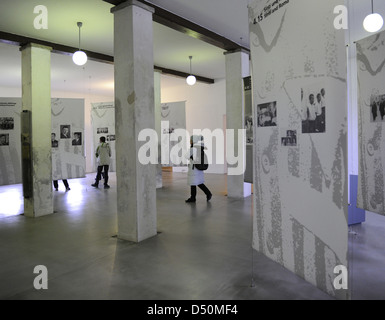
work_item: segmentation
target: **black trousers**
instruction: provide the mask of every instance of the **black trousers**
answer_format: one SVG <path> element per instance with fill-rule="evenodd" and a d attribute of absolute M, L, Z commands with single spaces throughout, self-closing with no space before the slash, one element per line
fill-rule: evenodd
<path fill-rule="evenodd" d="M 67 190 L 69 187 L 69 185 L 67 179 L 64 179 L 62 180 L 64 185 L 66 188 Z M 55 189 L 58 189 L 58 180 L 53 180 L 53 184 Z"/>
<path fill-rule="evenodd" d="M 211 194 L 210 190 L 205 185 L 205 184 L 201 184 L 197 186 L 205 193 L 206 196 L 212 195 Z M 192 199 L 196 199 L 197 189 L 195 185 L 193 186 L 191 186 L 191 197 Z"/>
<path fill-rule="evenodd" d="M 109 165 L 100 165 L 102 166 L 98 166 L 97 171 L 96 180 L 95 178 L 95 183 L 97 186 L 102 177 L 102 172 L 103 170 L 104 181 L 104 185 L 106 185 L 108 184 L 108 180 L 109 176 L 108 175 Z"/>

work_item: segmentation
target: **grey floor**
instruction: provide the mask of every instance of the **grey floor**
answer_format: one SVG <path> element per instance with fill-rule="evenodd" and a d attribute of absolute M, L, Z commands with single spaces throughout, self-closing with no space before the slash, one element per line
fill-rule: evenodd
<path fill-rule="evenodd" d="M 252 226 L 252 196 L 241 200 L 231 200 L 226 197 L 226 175 L 206 174 L 206 181 L 215 196 L 209 204 L 198 189 L 198 202 L 194 205 L 184 203 L 189 191 L 185 174 L 163 172 L 163 189 L 157 189 L 158 235 L 137 244 L 117 239 L 116 194 L 115 174 L 111 174 L 111 190 L 95 189 L 89 185 L 93 182 L 94 174 L 87 175 L 86 178 L 69 180 L 71 191 L 65 192 L 63 184 L 59 180 L 59 191 L 54 193 L 54 214 L 34 219 L 23 217 L 22 185 L 0 186 L 0 299 L 34 299 L 39 300 L 64 299 L 197 300 L 300 300 L 329 300 L 331 297 L 260 254 L 251 248 Z M 383 216 L 368 214 L 366 223 L 350 227 L 350 286 L 352 299 L 385 299 L 385 270 L 384 244 L 385 224 Z M 48 290 L 37 290 L 32 286 L 36 275 L 33 271 L 36 265 L 45 265 L 48 270 Z"/>

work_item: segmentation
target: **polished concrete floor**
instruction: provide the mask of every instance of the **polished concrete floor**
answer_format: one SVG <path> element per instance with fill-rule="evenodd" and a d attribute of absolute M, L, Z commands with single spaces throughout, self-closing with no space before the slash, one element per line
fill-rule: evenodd
<path fill-rule="evenodd" d="M 124 241 L 117 238 L 116 195 L 115 174 L 111 173 L 110 190 L 94 189 L 89 185 L 93 182 L 94 174 L 87 175 L 86 178 L 69 180 L 71 189 L 67 192 L 59 180 L 59 191 L 54 193 L 54 214 L 34 219 L 23 217 L 22 185 L 0 186 L 0 299 L 83 299 L 178 300 L 273 300 L 294 299 L 327 300 L 331 297 L 260 254 L 251 248 L 252 228 L 252 196 L 238 201 L 226 198 L 226 175 L 206 174 L 206 183 L 213 193 L 212 201 L 208 203 L 198 188 L 198 200 L 196 204 L 185 204 L 189 191 L 184 173 L 163 172 L 163 189 L 157 189 L 158 235 L 139 243 Z M 385 267 L 384 246 L 385 224 L 383 216 L 368 214 L 366 223 L 350 227 L 350 285 L 352 299 L 385 299 Z M 39 264 L 48 268 L 48 290 L 36 290 L 32 284 L 36 276 L 34 269 Z"/>

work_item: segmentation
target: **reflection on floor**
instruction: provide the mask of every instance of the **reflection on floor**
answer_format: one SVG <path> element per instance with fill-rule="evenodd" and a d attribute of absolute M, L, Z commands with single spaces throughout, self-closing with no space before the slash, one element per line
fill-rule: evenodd
<path fill-rule="evenodd" d="M 23 217 L 22 185 L 0 186 L 0 299 L 92 299 L 213 300 L 308 299 L 332 299 L 328 295 L 251 249 L 252 227 L 252 196 L 238 201 L 226 198 L 226 175 L 206 174 L 206 183 L 215 195 L 208 204 L 199 189 L 197 204 L 185 204 L 189 192 L 185 173 L 163 172 L 163 188 L 157 190 L 158 235 L 137 244 L 121 240 L 116 237 L 117 228 L 116 205 L 116 177 L 112 172 L 110 181 L 111 189 L 105 190 L 91 187 L 95 174 L 87 174 L 86 178 L 69 180 L 71 190 L 67 192 L 59 180 L 59 191 L 54 191 L 54 214 L 34 219 Z M 349 233 L 350 275 L 350 287 L 353 299 L 385 299 L 383 239 L 385 224 L 383 216 L 368 213 L 367 221 L 361 225 L 352 226 Z M 48 267 L 48 290 L 37 290 L 32 286 L 36 275 L 32 272 L 37 264 Z"/>

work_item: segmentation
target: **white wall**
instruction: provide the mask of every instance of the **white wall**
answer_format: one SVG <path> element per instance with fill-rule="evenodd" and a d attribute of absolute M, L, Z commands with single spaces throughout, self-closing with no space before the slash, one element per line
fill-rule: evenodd
<path fill-rule="evenodd" d="M 197 83 L 191 87 L 187 85 L 184 79 L 162 75 L 161 78 L 161 103 L 182 101 L 186 101 L 186 127 L 190 134 L 192 134 L 193 129 L 202 129 L 207 128 L 211 130 L 218 129 L 224 129 L 224 116 L 226 112 L 225 89 L 225 80 L 219 80 L 213 84 Z M 111 102 L 115 100 L 113 95 L 106 96 L 87 93 L 81 93 L 52 90 L 51 94 L 52 98 L 80 98 L 84 99 L 85 124 L 85 132 L 84 136 L 86 164 L 86 173 L 93 172 L 92 159 L 91 155 L 95 146 L 93 145 L 91 119 L 91 103 L 102 102 Z M 16 88 L 0 87 L 0 96 L 5 97 L 21 97 L 21 88 Z M 223 164 L 211 164 L 207 172 L 212 173 L 224 173 L 226 169 Z"/>
<path fill-rule="evenodd" d="M 207 84 L 198 82 L 193 86 L 188 86 L 183 78 L 173 78 L 169 76 L 162 75 L 161 82 L 161 102 L 164 103 L 182 101 L 186 101 L 186 128 L 191 136 L 193 129 L 208 129 L 212 130 L 219 129 L 224 129 L 224 117 L 226 113 L 226 93 L 225 95 L 226 86 L 225 79 L 218 80 L 213 84 Z M 218 173 L 222 174 L 226 172 L 226 168 L 224 164 L 215 164 L 215 152 L 213 149 L 213 164 L 210 164 L 209 169 L 205 172 L 212 173 Z M 163 84 L 167 81 L 167 85 Z"/>

